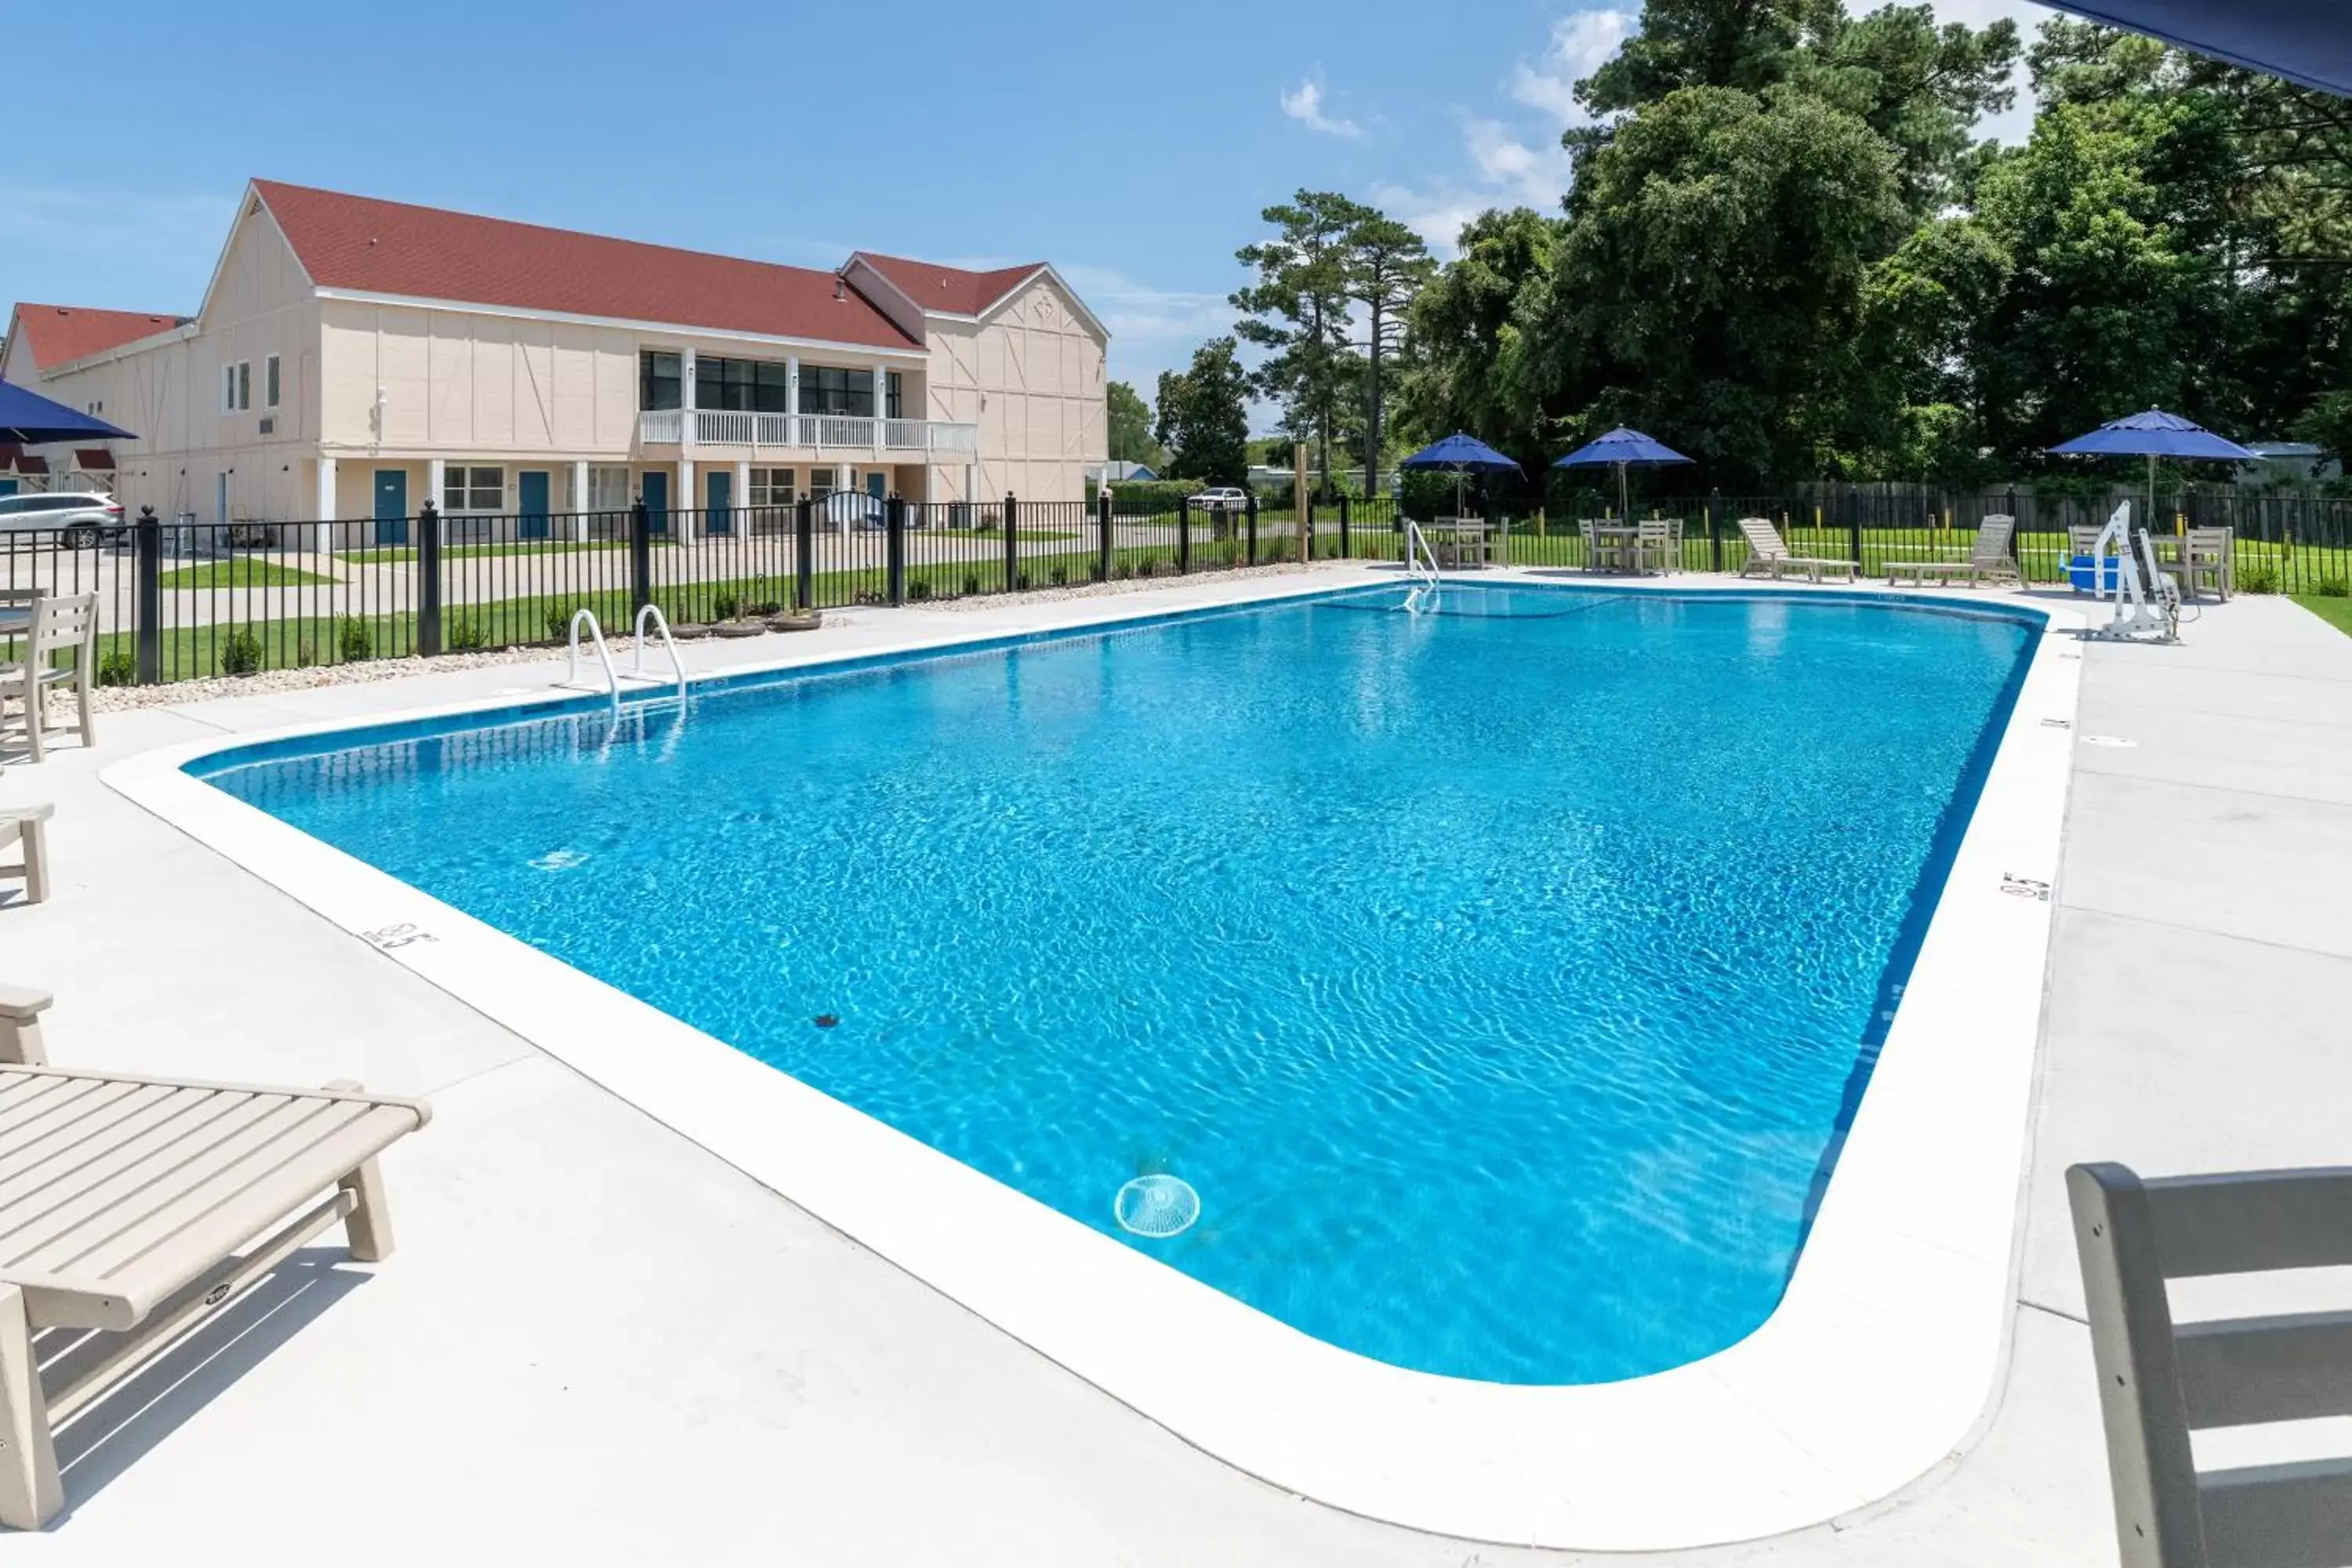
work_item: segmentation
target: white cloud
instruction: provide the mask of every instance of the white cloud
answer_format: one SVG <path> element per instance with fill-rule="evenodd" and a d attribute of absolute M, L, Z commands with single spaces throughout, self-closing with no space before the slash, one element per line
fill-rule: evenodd
<path fill-rule="evenodd" d="M 1296 89 L 1283 92 L 1280 97 L 1281 112 L 1318 132 L 1350 139 L 1359 139 L 1364 134 L 1361 126 L 1352 120 L 1333 116 L 1326 112 L 1324 89 L 1320 82 L 1309 78 L 1301 80 Z"/>
<path fill-rule="evenodd" d="M 1110 377 L 1130 382 L 1149 402 L 1160 371 L 1188 364 L 1193 348 L 1202 340 L 1232 331 L 1233 311 L 1224 295 L 1201 291 L 1166 289 L 1138 280 L 1114 268 L 1082 263 L 1057 266 L 1057 270 L 1104 323 L 1111 336 Z"/>
<path fill-rule="evenodd" d="M 1590 76 L 1615 52 L 1633 30 L 1636 18 L 1633 13 L 1613 8 L 1574 12 L 1553 21 L 1547 51 L 1534 61 L 1522 58 L 1516 63 L 1509 79 L 1510 95 L 1517 101 L 1543 113 L 1562 128 L 1591 120 L 1573 99 L 1574 83 Z"/>

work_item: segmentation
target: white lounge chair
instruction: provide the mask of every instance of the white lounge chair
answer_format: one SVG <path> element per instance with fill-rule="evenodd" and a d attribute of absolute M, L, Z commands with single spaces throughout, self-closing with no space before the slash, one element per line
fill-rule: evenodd
<path fill-rule="evenodd" d="M 1855 562 L 1835 558 L 1792 555 L 1769 520 L 1754 517 L 1738 520 L 1738 526 L 1748 550 L 1738 574 L 1743 577 L 1760 573 L 1776 580 L 1790 570 L 1801 572 L 1811 581 L 1819 584 L 1826 574 L 1841 575 L 1852 582 L 1859 570 Z"/>
<path fill-rule="evenodd" d="M 2005 581 L 2021 585 L 2022 580 L 2018 564 L 2010 552 L 2016 520 L 2005 514 L 1987 514 L 1979 525 L 1967 560 L 1890 560 L 1887 564 L 1889 586 L 1895 585 L 1906 574 L 1916 583 L 1924 586 L 1930 579 L 1962 580 L 1974 584 Z"/>
<path fill-rule="evenodd" d="M 31 758 L 36 763 L 44 760 L 47 723 L 46 699 L 50 687 L 70 683 L 76 690 L 78 733 L 84 747 L 95 744 L 91 709 L 97 629 L 97 594 L 32 597 L 18 663 L 0 664 L 0 703 L 12 695 L 19 700 Z M 69 649 L 73 657 L 70 665 L 57 666 L 50 656 Z"/>
<path fill-rule="evenodd" d="M 357 1260 L 380 1261 L 394 1245 L 376 1156 L 430 1118 L 424 1101 L 363 1094 L 349 1082 L 310 1090 L 180 1080 L 47 1067 L 38 1028 L 47 993 L 0 986 L 0 1522 L 19 1530 L 41 1529 L 64 1505 L 51 1432 L 340 1221 Z M 68 1384 L 44 1388 L 33 1336 L 51 1329 L 121 1334 Z M 256 1480 L 257 1506 L 266 1499 L 266 1482 Z"/>
<path fill-rule="evenodd" d="M 45 826 L 55 808 L 47 803 L 26 806 L 0 808 L 0 850 L 15 845 L 17 858 L 14 863 L 0 863 L 0 874 L 14 873 L 20 876 L 25 885 L 26 903 L 43 903 L 48 895 L 47 855 Z"/>

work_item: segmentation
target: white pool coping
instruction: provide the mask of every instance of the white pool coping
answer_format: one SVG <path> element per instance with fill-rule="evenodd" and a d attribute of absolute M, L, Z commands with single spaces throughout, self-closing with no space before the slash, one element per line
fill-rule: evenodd
<path fill-rule="evenodd" d="M 1326 1344 L 1129 1247 L 181 771 L 199 757 L 276 740 L 517 706 L 511 696 L 224 736 L 149 751 L 107 768 L 106 784 L 1189 1442 L 1269 1483 L 1371 1519 L 1485 1542 L 1601 1550 L 1685 1548 L 1773 1535 L 1839 1517 L 1895 1492 L 1964 1447 L 1985 1413 L 2002 1362 L 2038 1030 L 2080 672 L 2080 610 L 2001 595 L 2046 623 L 1871 1079 L 1782 1303 L 1749 1337 L 1700 1362 L 1616 1384 L 1542 1388 L 1486 1384 L 1400 1369 Z M 936 624 L 902 642 L 712 672 L 705 679 L 955 647 L 1004 637 L 1001 623 L 959 632 Z M 1113 596 L 1037 605 L 1025 629 L 1077 631 L 1171 612 Z M 1273 603 L 1347 585 L 1323 574 L 1217 585 L 1183 607 Z M 1756 591 L 1719 579 L 1623 587 L 1626 592 Z M 1984 606 L 1960 594 L 1880 595 Z M 1506 571 L 1483 581 L 1559 579 Z"/>

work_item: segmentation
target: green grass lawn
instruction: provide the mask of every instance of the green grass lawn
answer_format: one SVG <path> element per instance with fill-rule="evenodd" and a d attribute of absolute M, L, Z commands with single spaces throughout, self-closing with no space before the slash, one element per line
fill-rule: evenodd
<path fill-rule="evenodd" d="M 626 541 L 603 540 L 582 542 L 574 541 L 542 541 L 479 544 L 445 545 L 441 552 L 444 560 L 505 556 L 564 554 L 583 552 L 626 549 Z M 370 547 L 343 552 L 344 560 L 368 564 L 392 564 L 414 563 L 416 552 L 414 545 Z"/>
<path fill-rule="evenodd" d="M 228 588 L 321 584 L 335 583 L 335 578 L 281 564 L 263 558 L 241 556 L 198 565 L 180 567 L 160 573 L 160 586 L 167 592 L 178 589 Z"/>
<path fill-rule="evenodd" d="M 2294 601 L 2348 636 L 2352 636 L 2352 596 L 2294 595 Z"/>

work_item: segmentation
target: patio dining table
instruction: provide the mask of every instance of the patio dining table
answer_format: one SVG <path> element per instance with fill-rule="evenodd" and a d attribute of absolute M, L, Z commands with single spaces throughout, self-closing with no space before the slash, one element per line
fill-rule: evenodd
<path fill-rule="evenodd" d="M 1440 518 L 1422 526 L 1423 533 L 1440 558 L 1440 564 L 1456 569 L 1470 565 L 1484 566 L 1488 564 L 1489 525 L 1485 520 L 1474 518 Z"/>
<path fill-rule="evenodd" d="M 1584 525 L 1591 539 L 1593 559 L 1590 564 L 1592 568 L 1622 572 L 1632 570 L 1633 547 L 1640 533 L 1638 525 L 1589 522 Z"/>

